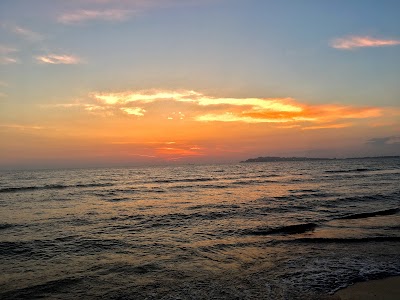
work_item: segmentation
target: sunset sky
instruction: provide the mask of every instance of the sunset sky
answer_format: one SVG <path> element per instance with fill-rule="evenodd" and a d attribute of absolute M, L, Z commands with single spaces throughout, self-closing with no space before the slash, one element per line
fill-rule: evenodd
<path fill-rule="evenodd" d="M 235 162 L 252 157 L 266 156 L 352 157 L 357 156 L 400 155 L 400 0 L 146 0 L 1 0 L 0 9 L 0 168 L 28 168 L 143 165 L 151 164 Z"/>

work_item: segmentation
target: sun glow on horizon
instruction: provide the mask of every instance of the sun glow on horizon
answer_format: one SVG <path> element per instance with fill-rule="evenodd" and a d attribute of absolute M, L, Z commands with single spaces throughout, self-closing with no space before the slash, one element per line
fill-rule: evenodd
<path fill-rule="evenodd" d="M 111 161 L 122 159 L 127 162 L 131 160 L 168 162 L 181 161 L 201 161 L 211 157 L 222 159 L 232 159 L 253 153 L 263 139 L 270 150 L 292 147 L 301 149 L 305 147 L 303 139 L 322 139 L 325 131 L 340 131 L 342 136 L 355 130 L 360 126 L 376 128 L 377 124 L 398 118 L 400 111 L 382 107 L 370 107 L 333 104 L 312 104 L 301 102 L 291 97 L 275 98 L 253 98 L 215 97 L 191 90 L 140 90 L 138 91 L 106 92 L 92 92 L 85 96 L 67 103 L 60 103 L 41 105 L 41 109 L 49 116 L 54 116 L 54 121 L 43 126 L 37 122 L 33 125 L 0 126 L 0 130 L 14 136 L 28 136 L 40 131 L 42 138 L 48 141 L 48 147 L 53 149 L 53 155 L 63 156 L 68 154 L 62 149 L 80 149 L 84 146 L 84 152 L 92 153 L 91 158 L 81 158 L 87 160 L 105 159 Z M 29 152 L 33 155 L 36 151 L 48 153 L 38 145 Z M 70 151 L 68 155 L 82 155 L 80 151 Z M 327 140 L 331 144 L 336 142 Z"/>
<path fill-rule="evenodd" d="M 125 0 L 35 1 L 1 1 L 0 48 L 0 166 L 34 164 L 40 166 L 43 162 L 82 165 L 138 163 L 239 161 L 252 155 L 353 156 L 361 154 L 367 156 L 400 154 L 400 144 L 396 138 L 400 135 L 399 76 L 400 25 L 398 15 L 400 4 L 395 1 L 370 1 L 361 7 L 358 3 L 346 3 L 346 23 L 341 14 L 331 14 L 343 10 L 343 4 L 326 1 L 311 0 L 299 5 L 282 1 L 257 1 L 253 3 L 242 1 Z M 350 26 L 355 19 L 358 26 Z"/>

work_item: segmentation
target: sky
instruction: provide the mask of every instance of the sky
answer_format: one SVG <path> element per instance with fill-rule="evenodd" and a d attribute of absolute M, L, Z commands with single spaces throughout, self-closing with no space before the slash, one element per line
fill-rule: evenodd
<path fill-rule="evenodd" d="M 345 157 L 400 155 L 400 0 L 386 0 L 125 0 L 1 0 L 0 5 L 0 168 L 32 168 L 145 165 L 163 164 L 235 162 L 252 157 L 270 156 Z"/>

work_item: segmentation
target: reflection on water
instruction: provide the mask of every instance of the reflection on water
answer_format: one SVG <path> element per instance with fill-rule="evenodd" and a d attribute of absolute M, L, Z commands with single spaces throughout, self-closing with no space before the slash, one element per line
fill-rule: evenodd
<path fill-rule="evenodd" d="M 128 299 L 294 299 L 311 299 L 321 293 L 328 293 L 356 281 L 393 275 L 400 272 L 399 191 L 400 159 L 375 160 L 288 162 L 228 165 L 72 170 L 2 172 L 0 179 L 0 253 L 1 265 L 0 284 L 0 298 L 11 299 L 43 297 L 67 299 L 88 298 Z"/>

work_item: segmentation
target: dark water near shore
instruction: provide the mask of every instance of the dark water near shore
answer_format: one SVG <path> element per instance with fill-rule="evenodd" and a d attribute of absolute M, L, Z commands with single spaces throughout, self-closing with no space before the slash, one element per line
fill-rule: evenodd
<path fill-rule="evenodd" d="M 354 282 L 400 274 L 400 159 L 383 159 L 264 163 L 223 165 L 135 168 L 26 171 L 0 172 L 0 299 L 33 299 L 38 298 L 69 299 L 310 299 L 320 293 L 331 293 Z"/>

